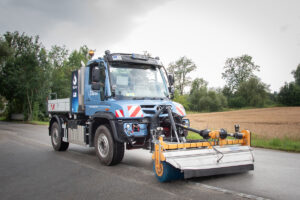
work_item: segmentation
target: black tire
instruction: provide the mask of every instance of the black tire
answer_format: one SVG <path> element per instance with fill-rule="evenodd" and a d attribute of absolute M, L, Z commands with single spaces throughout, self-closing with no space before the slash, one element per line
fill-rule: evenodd
<path fill-rule="evenodd" d="M 107 126 L 103 125 L 102 125 L 97 128 L 95 135 L 94 141 L 96 153 L 101 163 L 108 166 L 115 165 L 121 162 L 124 156 L 124 143 L 115 142 L 112 136 L 111 131 Z"/>
<path fill-rule="evenodd" d="M 54 150 L 59 151 L 66 151 L 68 149 L 69 143 L 67 142 L 62 141 L 62 135 L 59 126 L 57 122 L 54 122 L 51 127 L 51 142 L 54 149 Z"/>

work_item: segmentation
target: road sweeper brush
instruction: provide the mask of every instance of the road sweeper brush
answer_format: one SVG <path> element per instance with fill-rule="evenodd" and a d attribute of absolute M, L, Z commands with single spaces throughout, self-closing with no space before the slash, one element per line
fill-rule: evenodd
<path fill-rule="evenodd" d="M 170 107 L 166 106 L 159 110 L 152 119 L 151 129 L 152 141 L 152 147 L 153 153 L 152 157 L 153 161 L 153 169 L 159 181 L 164 182 L 184 178 L 207 176 L 223 174 L 243 172 L 254 169 L 254 159 L 252 150 L 250 146 L 251 138 L 251 133 L 247 130 L 239 131 L 239 125 L 235 125 L 235 133 L 228 133 L 223 129 L 212 131 L 207 129 L 201 130 L 197 130 L 189 127 L 189 122 L 184 120 L 178 121 L 176 114 L 172 112 Z M 204 139 L 198 140 L 187 140 L 186 138 L 188 130 L 199 134 Z M 164 124 L 169 122 L 171 130 L 167 130 L 170 134 L 166 134 L 165 128 L 158 126 L 158 124 Z M 158 117 L 163 114 L 168 115 L 163 118 Z"/>

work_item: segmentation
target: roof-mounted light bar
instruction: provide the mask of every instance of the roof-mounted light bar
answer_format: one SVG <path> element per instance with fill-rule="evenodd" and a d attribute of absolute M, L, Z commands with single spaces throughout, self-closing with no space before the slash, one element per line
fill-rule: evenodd
<path fill-rule="evenodd" d="M 139 54 L 132 54 L 131 57 L 133 59 L 146 60 L 150 59 L 149 58 L 148 56 Z"/>

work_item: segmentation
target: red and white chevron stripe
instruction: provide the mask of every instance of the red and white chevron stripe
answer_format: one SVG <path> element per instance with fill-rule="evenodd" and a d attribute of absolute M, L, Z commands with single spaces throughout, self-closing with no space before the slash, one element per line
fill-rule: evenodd
<path fill-rule="evenodd" d="M 178 113 L 182 116 L 186 115 L 185 114 L 185 110 L 183 106 L 179 104 L 180 105 L 176 105 L 176 109 Z"/>
<path fill-rule="evenodd" d="M 124 117 L 124 113 L 123 110 L 115 110 L 115 114 L 117 118 L 122 117 Z"/>
<path fill-rule="evenodd" d="M 131 105 L 127 106 L 130 118 L 131 117 L 143 117 L 143 113 L 140 106 L 138 105 Z"/>

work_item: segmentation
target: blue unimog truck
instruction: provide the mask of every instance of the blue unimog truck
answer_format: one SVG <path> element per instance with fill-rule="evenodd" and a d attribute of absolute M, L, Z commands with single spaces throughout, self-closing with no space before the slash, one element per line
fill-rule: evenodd
<path fill-rule="evenodd" d="M 190 123 L 186 116 L 185 110 L 181 104 L 172 101 L 174 80 L 173 75 L 167 74 L 166 70 L 159 59 L 137 54 L 110 53 L 110 51 L 106 51 L 104 56 L 90 61 L 84 66 L 72 73 L 72 89 L 70 98 L 48 100 L 48 110 L 50 118 L 49 125 L 49 133 L 53 147 L 56 151 L 64 151 L 68 149 L 69 143 L 95 148 L 96 153 L 101 163 L 105 165 L 115 165 L 122 161 L 125 149 L 136 149 L 140 148 L 149 149 L 152 154 L 154 172 L 159 181 L 163 182 L 181 178 L 186 178 L 219 174 L 240 172 L 254 169 L 254 160 L 250 142 L 251 135 L 248 130 L 239 131 L 239 126 L 235 127 L 235 133 L 228 133 L 223 129 L 212 131 L 207 129 L 201 130 L 190 128 Z M 199 134 L 204 139 L 198 140 L 190 140 L 186 138 L 189 130 Z"/>

